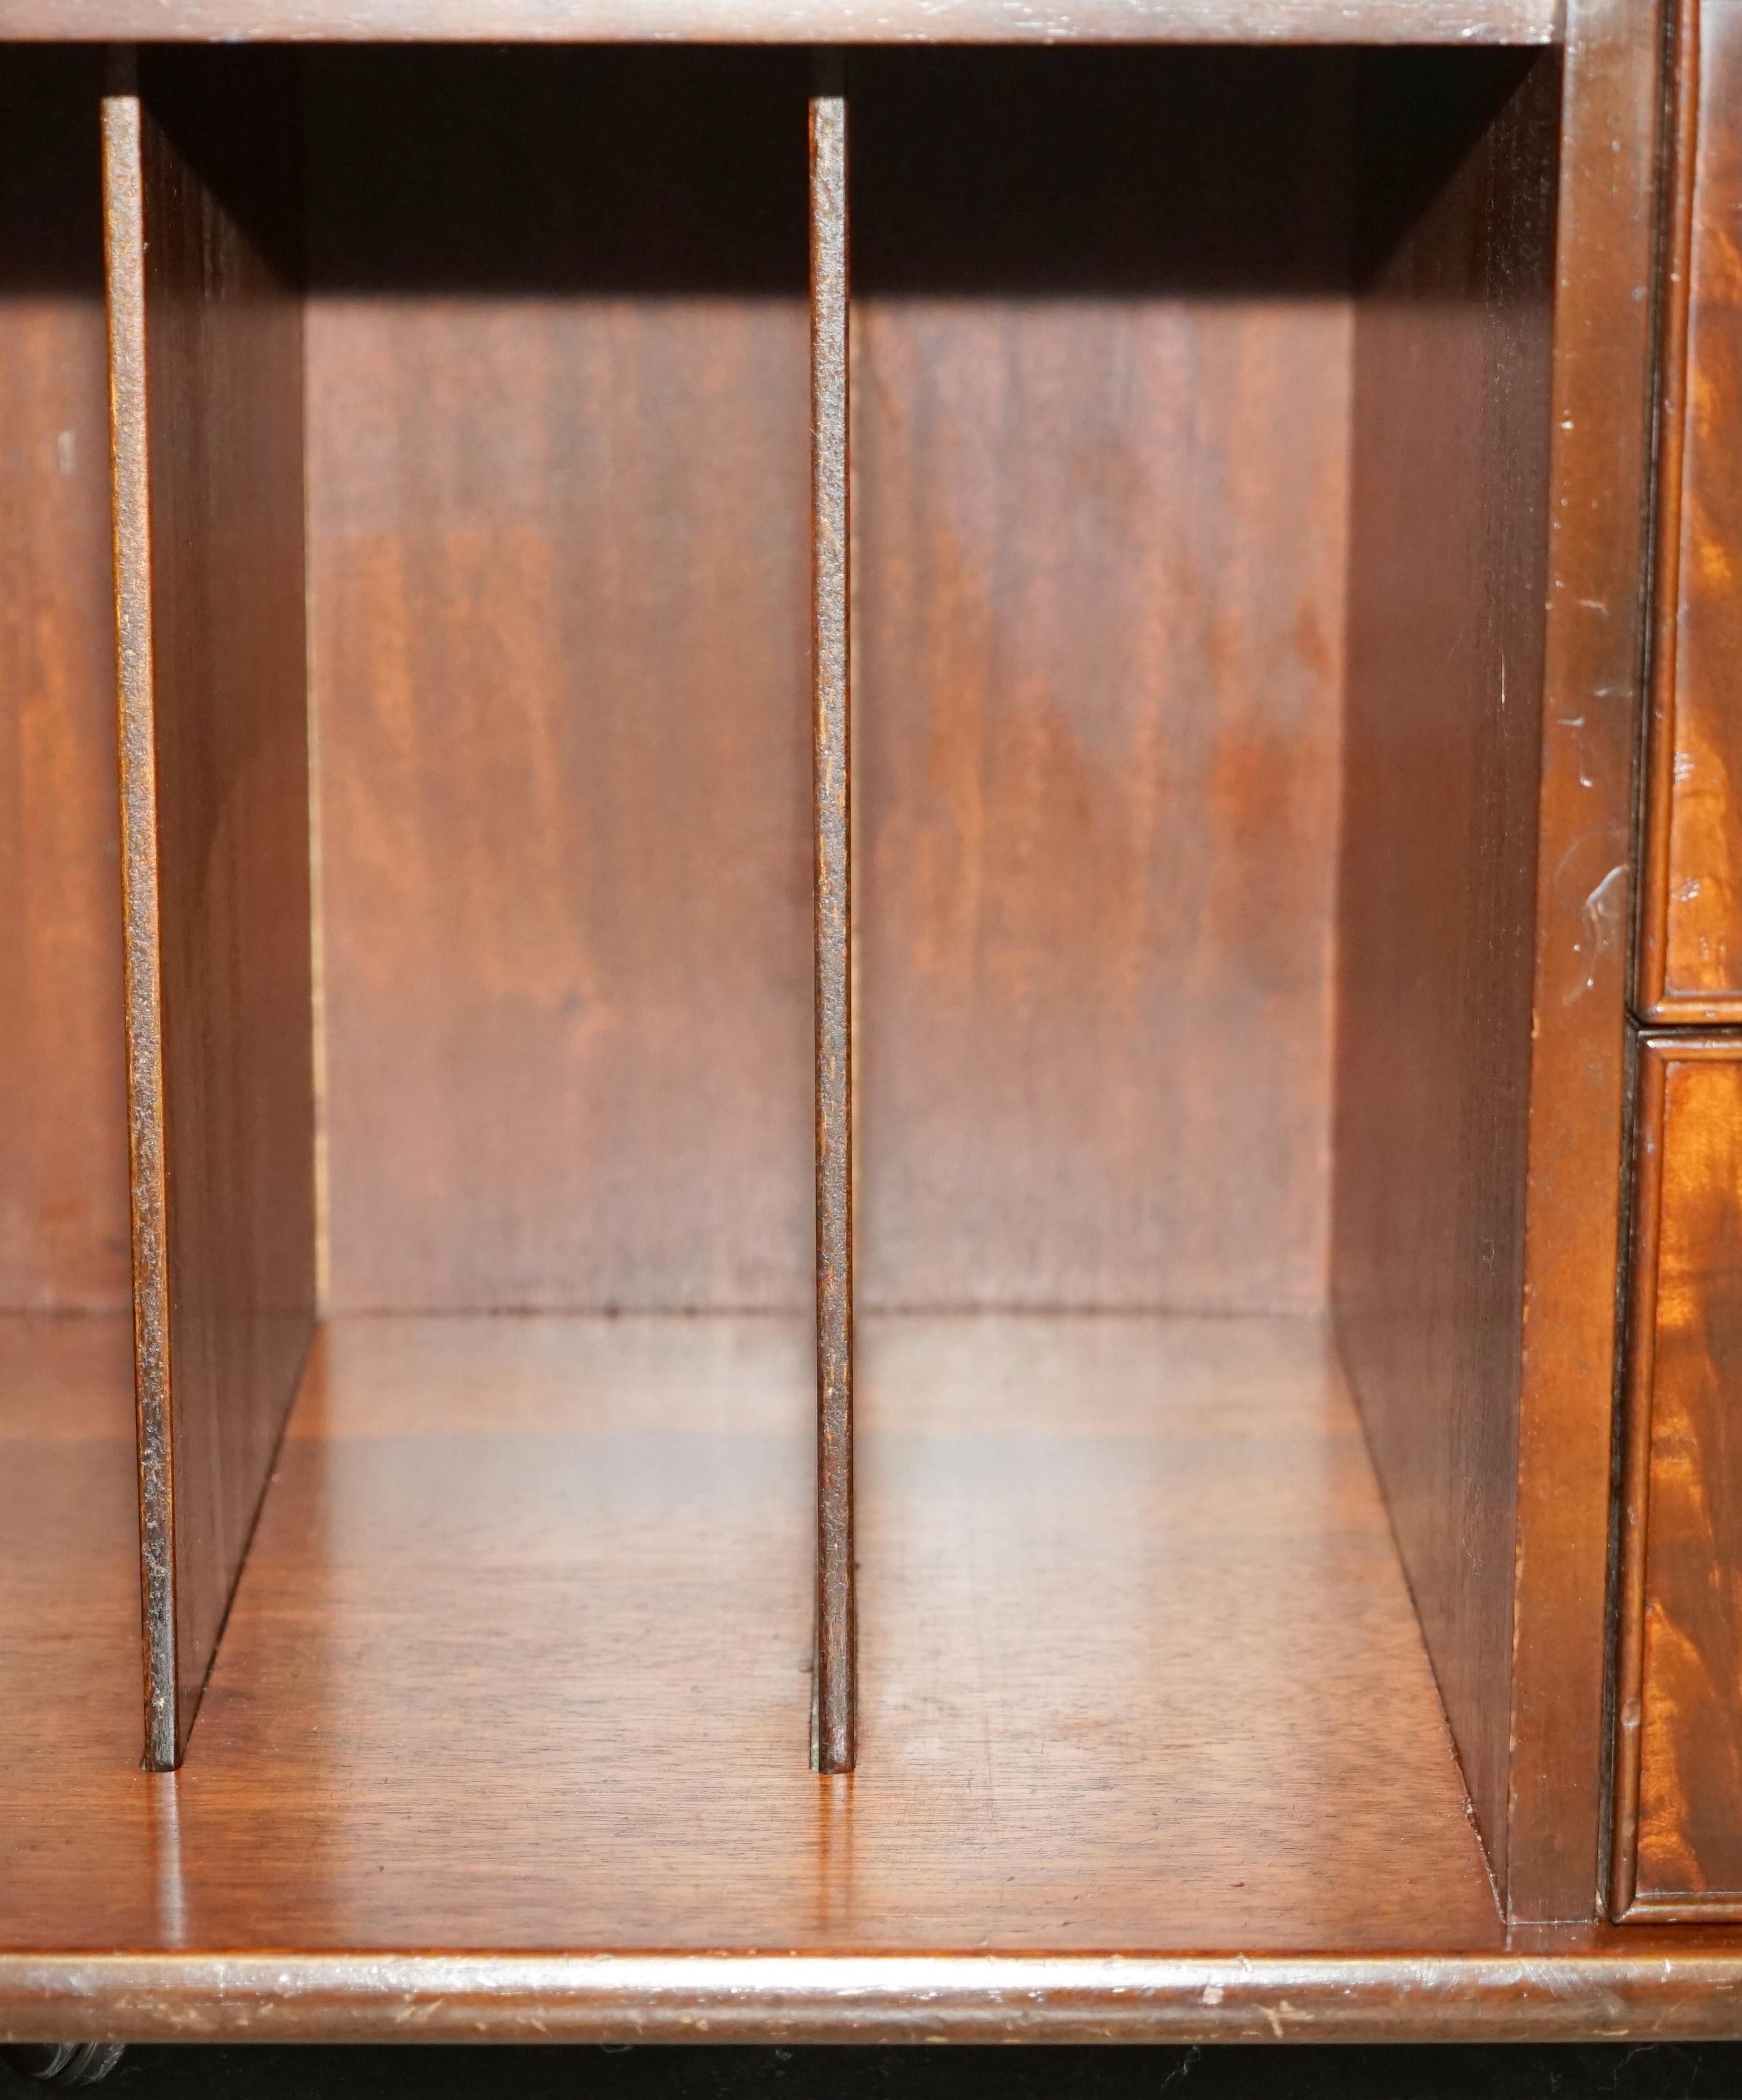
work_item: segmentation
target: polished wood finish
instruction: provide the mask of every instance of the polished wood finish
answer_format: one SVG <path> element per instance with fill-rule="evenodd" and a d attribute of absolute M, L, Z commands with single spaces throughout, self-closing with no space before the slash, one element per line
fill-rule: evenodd
<path fill-rule="evenodd" d="M 867 53 L 855 57 L 855 686 L 859 834 L 859 1292 L 870 1307 L 1272 1308 L 1323 1302 L 1328 1194 L 1331 973 L 1348 438 L 1349 60 L 1341 53 Z"/>
<path fill-rule="evenodd" d="M 0 2032 L 166 2041 L 348 2041 L 650 2043 L 1077 2043 L 1672 2041 L 1733 2040 L 1742 2012 L 1742 1949 L 1690 1943 L 1684 1932 L 1674 1947 L 1590 1948 L 1580 1927 L 1489 1953 L 1376 1955 L 589 1955 L 365 1954 L 0 1956 Z"/>
<path fill-rule="evenodd" d="M 850 1773 L 854 1764 L 856 1639 L 853 1471 L 853 1237 L 850 642 L 849 262 L 848 111 L 844 62 L 837 54 L 820 55 L 809 110 L 812 478 L 811 553 L 816 1122 L 816 1304 L 818 1502 L 814 1755 L 822 1774 Z"/>
<path fill-rule="evenodd" d="M 307 60 L 310 302 L 307 322 L 311 700 L 319 728 L 329 1304 L 337 1309 L 805 1308 L 814 1300 L 805 60 L 757 52 L 311 53 Z"/>
<path fill-rule="evenodd" d="M 157 59 L 115 85 L 102 108 L 109 302 L 135 1309 L 148 1763 L 172 1767 L 186 1744 L 313 1319 L 312 1099 L 303 628 L 301 326 L 281 221 L 294 122 L 280 61 L 223 68 L 187 57 Z"/>
<path fill-rule="evenodd" d="M 1348 649 L 1338 952 L 1338 1043 L 1332 1294 L 1340 1333 L 1481 1831 L 1497 1877 L 1506 1881 L 1524 1172 L 1549 469 L 1548 421 L 1558 82 L 1553 63 L 1493 56 L 1453 69 L 1406 55 L 1367 61 L 1360 90 L 1362 290 L 1356 324 Z"/>
<path fill-rule="evenodd" d="M 796 1316 L 357 1318 L 333 1322 L 315 1345 L 183 1770 L 141 1774 L 130 1754 L 128 1546 L 124 1527 L 129 1402 L 119 1348 L 105 1384 L 51 1359 L 65 1323 L 40 1323 L 15 1345 L 55 1405 L 15 1433 L 20 1476 L 46 1484 L 0 1543 L 7 1580 L 29 1608 L 0 1628 L 5 1680 L 40 1722 L 13 1746 L 0 1821 L 11 1846 L 0 1943 L 10 1951 L 478 1949 L 932 1951 L 1464 1951 L 1502 1943 L 1495 1904 L 1360 1430 L 1318 1319 L 933 1316 L 867 1318 L 859 1344 L 860 1765 L 849 1783 L 806 1770 L 813 1447 L 809 1320 Z M 93 1521 L 64 1522 L 82 1480 Z"/>
<path fill-rule="evenodd" d="M 1558 183 L 1547 577 L 1533 987 L 1510 1714 L 1512 1760 L 1506 1895 L 1517 1919 L 1587 1919 L 1600 1905 L 1607 1586 L 1632 808 L 1639 706 L 1648 390 L 1662 28 L 1660 8 L 1630 0 L 1569 0 Z"/>
<path fill-rule="evenodd" d="M 0 0 L 0 40 L 251 38 L 263 41 L 689 41 L 708 43 L 769 42 L 1057 42 L 1551 43 L 1560 33 L 1559 0 L 1074 0 L 1068 8 L 1038 9 L 1026 0 Z"/>
<path fill-rule="evenodd" d="M 1669 1251 L 1698 1306 L 1653 1298 L 1651 1410 L 1636 1392 L 1618 1590 L 1609 1580 L 1628 924 L 1659 303 L 1675 351 L 1674 240 L 1654 273 L 1662 8 L 1570 0 L 1565 50 L 854 51 L 853 399 L 845 392 L 845 195 L 825 184 L 823 395 L 806 475 L 806 53 L 605 48 L 151 51 L 108 103 L 108 210 L 148 1617 L 168 1763 L 184 1735 L 289 1389 L 318 1273 L 339 1316 L 317 1339 L 176 1771 L 137 1767 L 137 1473 L 124 1321 L 0 1320 L 0 1444 L 22 1502 L 0 1539 L 0 2032 L 770 2036 L 1742 2032 L 1742 1921 L 1722 1863 L 1736 1739 L 1721 1583 L 1732 1545 L 1718 1376 L 1742 1102 L 1701 1097 Z M 806 1768 L 807 1709 L 838 1705 L 818 1666 L 815 1599 L 818 1253 L 835 1338 L 853 1309 L 839 1258 L 859 1225 L 858 1764 L 850 1778 Z M 806 767 L 808 549 L 821 518 L 827 1130 L 859 1144 L 812 1241 L 815 783 Z M 1329 27 L 1317 0 L 1162 5 L 1137 41 Z M 1599 1926 L 1611 1730 L 1636 1676 L 1647 1717 L 1636 1795 L 1616 1762 L 1626 1922 Z M 1438 5 L 1338 8 L 1341 34 L 1509 42 L 1521 15 L 1442 19 Z M 77 660 L 38 557 L 1 661 Z M 1125 0 L 1016 25 L 1064 40 L 1116 33 Z M 972 38 L 980 17 L 880 15 L 874 38 Z M 24 1259 L 77 1282 L 78 1237 Z M 1714 1454 L 1692 1492 L 1678 1407 Z"/>
<path fill-rule="evenodd" d="M 1742 10 L 1731 0 L 1679 0 L 1677 25 L 1673 152 L 1665 242 L 1649 759 L 1636 996 L 1640 1013 L 1656 1021 L 1709 1022 L 1742 1021 L 1742 735 L 1735 697 L 1742 674 L 1742 594 L 1737 583 L 1742 545 Z"/>
<path fill-rule="evenodd" d="M 120 1308 L 127 1303 L 126 1177 L 116 826 L 113 620 L 110 594 L 107 408 L 96 112 L 99 55 L 88 51 L 10 52 L 0 76 L 0 980 L 7 987 L 0 1048 L 0 1307 L 69 1310 Z"/>
<path fill-rule="evenodd" d="M 1617 1915 L 1742 1917 L 1742 1457 L 1735 1433 L 1734 1393 L 1742 1370 L 1742 1036 L 1653 1034 L 1639 1044 L 1622 1502 L 1612 1903 Z"/>

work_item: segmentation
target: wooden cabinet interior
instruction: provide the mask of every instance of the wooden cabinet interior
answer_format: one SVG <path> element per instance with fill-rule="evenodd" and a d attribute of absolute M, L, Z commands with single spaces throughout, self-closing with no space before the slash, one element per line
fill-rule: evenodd
<path fill-rule="evenodd" d="M 1564 50 L 864 50 L 851 55 L 858 1768 L 808 1771 L 814 1462 L 809 371 L 801 50 L 320 48 L 146 51 L 106 105 L 107 198 L 90 55 L 12 53 L 0 180 L 44 201 L 51 254 L 7 232 L 0 471 L 43 519 L 0 629 L 17 820 L 0 836 L 30 1027 L 0 1049 L 20 1104 L 1 1227 L 10 1696 L 34 1715 L 0 1814 L 18 1837 L 0 1948 L 1504 1956 L 1524 1921 L 1561 1921 L 1599 1952 L 1611 1351 L 1656 71 L 1655 25 L 1576 4 Z M 141 1408 L 166 1410 L 173 1661 L 159 1653 L 153 1762 L 138 1758 L 118 905 L 112 898 L 100 216 L 116 370 Z"/>

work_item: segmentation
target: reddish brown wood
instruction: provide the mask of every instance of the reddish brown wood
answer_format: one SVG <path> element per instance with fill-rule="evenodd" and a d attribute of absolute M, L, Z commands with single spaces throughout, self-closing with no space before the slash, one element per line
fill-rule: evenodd
<path fill-rule="evenodd" d="M 280 64 L 162 58 L 107 95 L 103 121 L 110 318 L 135 1325 L 148 1763 L 176 1763 L 196 1709 L 312 1321 L 312 1118 L 302 591 L 302 346 L 298 302 L 272 249 L 290 123 Z"/>
<path fill-rule="evenodd" d="M 1333 1290 L 1338 1326 L 1484 1839 L 1502 1886 L 1506 1877 L 1523 1216 L 1548 480 L 1548 407 L 1559 80 L 1555 64 L 1493 56 L 1453 69 L 1408 55 L 1366 64 L 1361 92 L 1364 281 L 1356 327 L 1348 659 L 1338 939 L 1338 1059 Z"/>
<path fill-rule="evenodd" d="M 1742 201 L 1742 11 L 1727 0 L 1682 0 L 1677 11 L 1675 94 L 1663 307 L 1651 732 L 1636 994 L 1642 1013 L 1660 1021 L 1742 1020 L 1742 742 L 1734 698 L 1742 672 L 1742 601 L 1736 582 L 1742 536 L 1742 241 L 1735 226 Z"/>
<path fill-rule="evenodd" d="M 814 1758 L 822 1774 L 850 1773 L 854 1764 L 853 1235 L 850 635 L 849 289 L 848 112 L 842 59 L 822 55 L 809 108 L 812 479 L 811 583 L 814 845 L 816 1145 L 816 1330 L 818 1408 L 818 1506 Z"/>
<path fill-rule="evenodd" d="M 331 1301 L 337 1308 L 805 1307 L 812 1301 L 811 920 L 804 60 L 753 52 L 324 53 L 309 61 L 311 675 L 320 728 Z"/>
<path fill-rule="evenodd" d="M 95 112 L 99 62 L 95 53 L 44 51 L 11 52 L 0 77 L 0 980 L 6 986 L 0 1052 L 0 1306 L 64 1309 L 120 1307 L 126 1303 L 126 1179 L 116 834 L 114 696 L 101 233 Z"/>
<path fill-rule="evenodd" d="M 1603 1706 L 1630 885 L 1629 851 L 1638 722 L 1651 348 L 1651 289 L 1662 42 L 1660 9 L 1630 0 L 1570 0 L 1559 179 L 1547 581 L 1525 1231 L 1511 1715 L 1512 1764 L 1507 1890 L 1515 1918 L 1585 1918 L 1599 1907 Z"/>
<path fill-rule="evenodd" d="M 1736 1035 L 1652 1035 L 1640 1043 L 1625 1414 L 1612 1904 L 1632 1916 L 1742 1916 L 1742 1457 L 1735 1433 L 1733 1397 L 1742 1360 L 1742 1043 Z"/>
<path fill-rule="evenodd" d="M 873 53 L 855 60 L 855 697 L 859 729 L 860 1294 L 870 1306 L 1261 1307 L 1321 1301 L 1325 1264 L 1331 949 L 1348 430 L 1348 61 L 1340 54 Z"/>
<path fill-rule="evenodd" d="M 1028 0 L 952 0 L 947 10 L 920 0 L 0 0 L 0 38 L 345 40 L 628 41 L 685 40 L 703 42 L 1110 42 L 1552 43 L 1560 33 L 1558 0 L 1075 0 L 1069 10 L 1034 8 Z"/>
<path fill-rule="evenodd" d="M 774 1317 L 369 1318 L 335 1321 L 315 1347 L 183 1770 L 158 1779 L 135 1770 L 128 1723 L 125 1361 L 95 1388 L 43 1367 L 65 1390 L 60 1412 L 22 1426 L 15 1476 L 60 1486 L 0 1538 L 0 1568 L 15 1605 L 0 1624 L 0 1665 L 40 1722 L 12 1747 L 0 1825 L 10 1839 L 0 1944 L 8 1949 L 804 1949 L 822 1951 L 1466 1950 L 1501 1943 L 1495 1906 L 1358 1426 L 1316 1318 L 893 1317 L 862 1322 L 859 1376 L 860 1761 L 850 1785 L 820 1785 L 800 1754 L 809 1697 L 812 1421 L 809 1319 Z M 93 1523 L 58 1524 L 85 1478 Z"/>

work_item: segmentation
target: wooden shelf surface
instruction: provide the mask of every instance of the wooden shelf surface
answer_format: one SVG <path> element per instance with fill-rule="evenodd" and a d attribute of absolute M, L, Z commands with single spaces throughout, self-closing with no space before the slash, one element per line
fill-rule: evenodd
<path fill-rule="evenodd" d="M 1727 2032 L 1742 2002 L 1739 1936 L 1655 1930 L 1502 1929 L 1356 1420 L 1316 1319 L 923 1315 L 868 1318 L 861 1343 L 862 1767 L 852 1780 L 822 1781 L 806 1768 L 812 1463 L 808 1321 L 800 1317 L 349 1318 L 323 1330 L 310 1363 L 183 1770 L 141 1772 L 127 1324 L 104 1316 L 0 1317 L 0 1455 L 7 1482 L 0 1689 L 11 1723 L 0 1821 L 0 2034 L 267 2037 L 1045 2037 Z"/>
<path fill-rule="evenodd" d="M 0 40 L 452 41 L 692 41 L 713 42 L 1088 42 L 1548 44 L 1560 35 L 1560 0 L 0 0 Z"/>
<path fill-rule="evenodd" d="M 13 1740 L 0 1943 L 8 1948 L 1089 1950 L 1470 1948 L 1499 1943 L 1494 1903 L 1359 1428 L 1313 1319 L 894 1317 L 863 1323 L 860 1412 L 862 1768 L 852 1781 L 821 1781 L 807 1768 L 813 1457 L 808 1321 L 782 1317 L 380 1317 L 341 1321 L 316 1342 L 182 1771 L 139 1772 L 126 1337 L 104 1321 L 11 1321 L 7 1469 L 19 1497 L 6 1531 L 7 1714 L 36 1717 Z"/>

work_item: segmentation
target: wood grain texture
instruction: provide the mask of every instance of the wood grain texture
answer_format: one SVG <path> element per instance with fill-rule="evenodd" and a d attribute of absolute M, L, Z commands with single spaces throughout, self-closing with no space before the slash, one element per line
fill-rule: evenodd
<path fill-rule="evenodd" d="M 1333 1299 L 1348 1363 L 1489 1858 L 1505 1880 L 1523 1216 L 1548 472 L 1548 386 L 1558 85 L 1555 65 L 1497 56 L 1423 65 L 1412 55 L 1366 64 L 1361 92 L 1364 283 L 1356 329 L 1347 689 L 1338 927 L 1338 1039 Z"/>
<path fill-rule="evenodd" d="M 14 1746 L 0 1818 L 7 1874 L 0 1947 L 29 1950 L 773 1949 L 831 1952 L 1475 1949 L 1501 1943 L 1495 1906 L 1358 1426 L 1316 1319 L 948 1317 L 867 1320 L 860 1339 L 861 1765 L 851 1780 L 821 1780 L 806 1768 L 812 1445 L 808 1317 L 359 1318 L 333 1323 L 313 1353 L 183 1768 L 170 1776 L 133 1769 L 126 1685 L 113 1665 L 129 1627 L 125 1361 L 103 1388 L 68 1380 L 60 1413 L 21 1427 L 21 1465 L 89 1468 L 94 1525 L 58 1529 L 46 1495 L 0 1538 L 0 1567 L 25 1606 L 0 1625 L 5 1676 L 43 1723 Z M 54 1586 L 76 1560 L 82 1605 Z"/>
<path fill-rule="evenodd" d="M 113 619 L 110 593 L 107 417 L 95 53 L 44 51 L 10 53 L 0 82 L 0 979 L 6 986 L 0 1078 L 0 1306 L 64 1309 L 118 1308 L 127 1304 L 126 1172 L 115 773 Z"/>
<path fill-rule="evenodd" d="M 1559 0 L 0 0 L 0 39 L 254 39 L 262 41 L 693 41 L 704 42 L 1058 42 L 1552 43 L 1560 31 Z"/>
<path fill-rule="evenodd" d="M 1675 131 L 1665 260 L 1651 730 L 1636 996 L 1643 1014 L 1664 1021 L 1742 1020 L 1742 734 L 1735 701 L 1742 668 L 1742 8 L 1730 0 L 1683 0 L 1678 10 Z"/>
<path fill-rule="evenodd" d="M 1599 1908 L 1607 1583 L 1630 892 L 1630 838 L 1638 723 L 1651 347 L 1651 294 L 1662 40 L 1660 9 L 1623 0 L 1571 0 L 1564 71 L 1555 264 L 1548 561 L 1533 973 L 1511 1706 L 1512 1763 L 1507 1890 L 1515 1918 L 1588 1918 Z"/>
<path fill-rule="evenodd" d="M 1613 1902 L 1617 1914 L 1742 1917 L 1742 1452 L 1735 1432 L 1734 1395 L 1742 1370 L 1742 1037 L 1653 1035 L 1640 1043 L 1625 1417 Z"/>
<path fill-rule="evenodd" d="M 183 56 L 149 60 L 137 92 L 112 92 L 104 104 L 120 660 L 135 1286 L 149 1762 L 171 1766 L 186 1743 L 312 1322 L 312 1078 L 303 614 L 301 329 L 298 303 L 279 245 L 294 123 L 279 62 Z"/>
<path fill-rule="evenodd" d="M 864 1304 L 1251 1308 L 1321 1301 L 1325 1274 L 1331 963 L 1348 403 L 1348 60 L 1340 54 L 867 54 L 854 60 L 857 804 L 859 828 L 859 1284 Z"/>
<path fill-rule="evenodd" d="M 323 54 L 310 59 L 309 426 L 312 685 L 320 728 L 332 1304 L 337 1307 L 805 1307 L 813 1298 L 805 62 L 787 55 L 584 52 Z"/>

